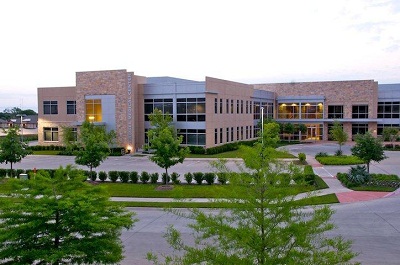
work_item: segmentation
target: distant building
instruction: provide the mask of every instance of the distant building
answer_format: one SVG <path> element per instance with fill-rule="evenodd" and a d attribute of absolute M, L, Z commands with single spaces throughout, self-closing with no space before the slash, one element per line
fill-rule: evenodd
<path fill-rule="evenodd" d="M 400 126 L 399 114 L 400 84 L 380 85 L 372 80 L 291 83 L 275 84 L 247 84 L 207 77 L 204 82 L 168 77 L 144 77 L 125 70 L 76 72 L 76 87 L 54 87 L 38 88 L 38 137 L 40 145 L 62 145 L 62 131 L 64 127 L 72 127 L 76 133 L 84 120 L 116 131 L 118 145 L 130 150 L 142 148 L 146 142 L 146 132 L 150 127 L 148 116 L 156 108 L 172 115 L 175 128 L 179 134 L 183 136 L 183 145 L 201 146 L 207 148 L 232 142 L 252 140 L 257 137 L 262 111 L 265 118 L 273 118 L 282 123 L 305 124 L 308 131 L 301 136 L 302 140 L 327 140 L 329 135 L 328 131 L 334 120 L 340 121 L 349 136 L 370 131 L 376 136 L 387 126 Z"/>

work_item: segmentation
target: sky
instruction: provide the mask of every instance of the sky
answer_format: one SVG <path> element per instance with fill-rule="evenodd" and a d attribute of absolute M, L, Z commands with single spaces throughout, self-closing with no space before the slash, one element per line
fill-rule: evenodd
<path fill-rule="evenodd" d="M 58 0 L 0 0 L 0 111 L 14 107 L 37 110 L 37 87 L 75 86 L 75 72 L 84 71 L 126 69 L 142 76 L 170 76 L 201 81 L 207 76 L 247 83 L 266 83 L 373 79 L 381 84 L 400 83 L 400 0 L 199 0 L 109 0 Z"/>

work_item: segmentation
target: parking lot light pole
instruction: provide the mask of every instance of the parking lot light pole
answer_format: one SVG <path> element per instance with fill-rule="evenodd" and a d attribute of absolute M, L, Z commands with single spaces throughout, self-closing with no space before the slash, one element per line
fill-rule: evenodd
<path fill-rule="evenodd" d="M 23 142 L 23 117 L 27 116 L 25 115 L 27 114 L 18 114 L 15 116 L 20 117 L 20 121 L 21 137 L 21 142 Z"/>

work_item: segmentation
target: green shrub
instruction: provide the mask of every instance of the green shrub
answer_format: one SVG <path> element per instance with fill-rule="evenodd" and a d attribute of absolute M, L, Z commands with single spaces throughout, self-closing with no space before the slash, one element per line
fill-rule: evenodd
<path fill-rule="evenodd" d="M 130 171 L 129 177 L 131 182 L 135 184 L 137 183 L 139 178 L 138 173 L 137 171 L 132 171 L 131 173 Z"/>
<path fill-rule="evenodd" d="M 300 162 L 303 163 L 306 161 L 306 154 L 304 153 L 299 153 L 298 156 Z"/>
<path fill-rule="evenodd" d="M 206 184 L 210 185 L 214 184 L 216 176 L 215 177 L 215 173 L 211 172 L 208 172 L 204 174 L 203 179 L 208 183 Z"/>
<path fill-rule="evenodd" d="M 185 181 L 189 184 L 191 184 L 193 180 L 193 174 L 190 172 L 188 172 L 184 174 Z"/>
<path fill-rule="evenodd" d="M 314 174 L 314 172 L 312 166 L 308 165 L 305 165 L 303 170 L 304 174 Z"/>
<path fill-rule="evenodd" d="M 159 178 L 159 175 L 156 171 L 154 174 L 153 172 L 150 176 L 150 181 L 152 184 L 156 184 L 157 183 Z"/>
<path fill-rule="evenodd" d="M 118 179 L 119 178 L 118 171 L 109 171 L 108 173 L 109 179 L 110 177 L 111 182 L 115 183 Z"/>
<path fill-rule="evenodd" d="M 96 181 L 97 177 L 97 172 L 95 171 L 91 171 L 93 172 L 88 171 L 87 175 L 92 181 Z"/>
<path fill-rule="evenodd" d="M 218 173 L 217 174 L 217 178 L 219 183 L 222 184 L 226 184 L 228 177 L 228 173 L 224 172 L 220 172 Z"/>
<path fill-rule="evenodd" d="M 140 181 L 144 184 L 148 183 L 148 182 L 150 179 L 150 174 L 148 172 L 144 171 L 143 171 L 140 176 Z"/>
<path fill-rule="evenodd" d="M 370 180 L 370 176 L 369 173 L 368 173 L 365 165 L 360 166 L 360 165 L 355 166 L 357 167 L 350 167 L 348 174 L 348 180 L 353 183 L 358 184 L 363 184 L 369 181 Z"/>
<path fill-rule="evenodd" d="M 193 177 L 197 184 L 200 185 L 201 185 L 204 179 L 204 174 L 201 172 L 195 172 L 194 174 L 193 172 Z"/>
<path fill-rule="evenodd" d="M 104 182 L 107 178 L 108 175 L 107 174 L 105 171 L 100 171 L 98 175 L 98 176 L 100 180 L 100 181 Z"/>
<path fill-rule="evenodd" d="M 236 143 L 230 143 L 219 146 L 214 147 L 206 149 L 206 154 L 210 155 L 215 154 L 217 154 L 225 152 L 237 150 L 239 148 L 239 144 L 235 142 Z"/>
<path fill-rule="evenodd" d="M 171 174 L 171 180 L 173 183 L 174 184 L 180 184 L 180 180 L 179 179 L 180 175 L 178 173 L 174 172 Z"/>
<path fill-rule="evenodd" d="M 164 172 L 163 174 L 162 172 L 162 181 L 163 183 L 167 183 L 167 185 L 170 181 L 170 176 L 168 175 Z"/>
<path fill-rule="evenodd" d="M 16 176 L 20 176 L 18 175 L 25 173 L 25 170 L 23 169 L 17 169 L 15 170 Z"/>
<path fill-rule="evenodd" d="M 6 177 L 7 173 L 7 170 L 2 168 L 0 168 L 0 177 Z"/>
<path fill-rule="evenodd" d="M 205 148 L 200 146 L 189 146 L 190 153 L 193 154 L 205 154 L 206 152 Z"/>
<path fill-rule="evenodd" d="M 320 152 L 316 154 L 315 157 L 315 158 L 320 157 L 328 157 L 329 155 L 325 152 Z"/>
<path fill-rule="evenodd" d="M 342 156 L 343 155 L 343 151 L 339 149 L 335 152 L 335 156 Z"/>
<path fill-rule="evenodd" d="M 129 178 L 130 172 L 128 171 L 119 171 L 119 175 L 121 182 L 126 183 L 128 183 L 130 176 Z"/>

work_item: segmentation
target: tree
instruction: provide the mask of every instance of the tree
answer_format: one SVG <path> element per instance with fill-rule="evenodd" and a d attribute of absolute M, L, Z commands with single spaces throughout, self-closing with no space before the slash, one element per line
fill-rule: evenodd
<path fill-rule="evenodd" d="M 78 148 L 77 143 L 77 136 L 71 127 L 64 126 L 63 128 L 62 126 L 62 137 L 63 143 L 66 149 L 64 154 L 67 154 L 72 155 L 75 149 L 76 150 Z"/>
<path fill-rule="evenodd" d="M 262 137 L 262 141 L 265 145 L 273 147 L 277 147 L 276 146 L 280 139 L 279 136 L 280 127 L 278 123 L 272 121 L 265 124 L 264 123 L 263 134 L 260 136 Z M 261 130 L 260 133 L 261 135 Z"/>
<path fill-rule="evenodd" d="M 189 226 L 193 231 L 194 243 L 185 244 L 180 233 L 173 226 L 169 227 L 165 236 L 168 242 L 179 254 L 173 254 L 160 261 L 156 255 L 149 253 L 147 258 L 157 264 L 241 264 L 245 265 L 262 264 L 353 264 L 349 261 L 356 256 L 351 250 L 351 242 L 339 237 L 327 237 L 326 232 L 333 229 L 334 225 L 330 221 L 333 211 L 327 206 L 315 207 L 311 209 L 305 209 L 293 199 L 296 194 L 296 186 L 305 183 L 299 179 L 295 184 L 293 175 L 299 174 L 299 169 L 291 164 L 283 163 L 272 159 L 268 156 L 272 147 L 265 142 L 258 143 L 253 147 L 240 147 L 245 149 L 245 167 L 241 173 L 228 173 L 230 187 L 221 194 L 221 199 L 215 201 L 225 204 L 226 208 L 208 212 L 198 209 L 192 209 L 187 212 L 173 211 L 179 215 L 194 220 Z M 219 170 L 224 169 L 223 165 L 219 164 Z"/>
<path fill-rule="evenodd" d="M 18 133 L 19 128 L 15 127 L 11 127 L 8 131 L 6 136 L 0 139 L 0 163 L 10 163 L 11 173 L 11 178 L 13 175 L 13 164 L 21 161 L 25 157 L 30 153 L 26 149 L 26 143 L 22 142 Z"/>
<path fill-rule="evenodd" d="M 339 147 L 339 151 L 340 153 L 342 152 L 341 148 L 344 143 L 348 140 L 348 136 L 346 132 L 344 130 L 342 126 L 339 121 L 334 121 L 333 127 L 332 127 L 330 132 L 332 139 L 333 139 L 338 142 Z"/>
<path fill-rule="evenodd" d="M 289 134 L 289 143 L 291 140 L 292 135 L 295 131 L 294 125 L 291 123 L 288 123 L 284 124 L 283 128 L 283 132 Z"/>
<path fill-rule="evenodd" d="M 179 147 L 183 140 L 182 136 L 177 137 L 175 128 L 171 125 L 172 121 L 172 118 L 167 112 L 164 116 L 161 110 L 155 109 L 152 114 L 149 114 L 150 124 L 154 127 L 148 131 L 148 136 L 150 148 L 154 150 L 154 154 L 150 157 L 151 161 L 155 162 L 159 166 L 165 169 L 166 176 L 164 179 L 164 184 L 167 184 L 168 178 L 168 168 L 178 163 L 182 163 L 189 152 L 188 148 Z"/>
<path fill-rule="evenodd" d="M 108 144 L 110 141 L 110 135 L 106 132 L 104 127 L 100 126 L 96 126 L 93 124 L 85 121 L 82 125 L 78 139 L 78 144 L 80 148 L 76 155 L 75 162 L 80 165 L 88 166 L 90 170 L 90 174 L 92 173 L 92 169 L 98 167 L 104 159 L 106 159 L 110 152 Z"/>
<path fill-rule="evenodd" d="M 370 162 L 372 161 L 379 162 L 385 159 L 386 157 L 384 153 L 384 148 L 381 140 L 374 138 L 370 132 L 365 133 L 367 134 L 361 135 L 356 135 L 355 140 L 356 144 L 351 148 L 352 155 L 359 157 L 367 166 L 367 171 L 369 174 Z"/>
<path fill-rule="evenodd" d="M 302 134 L 308 133 L 307 132 L 307 127 L 306 125 L 301 123 L 301 124 L 298 125 L 299 139 L 301 142 L 302 138 Z"/>
<path fill-rule="evenodd" d="M 391 127 L 385 127 L 383 130 L 383 136 L 385 141 L 389 140 L 392 144 L 394 150 L 395 146 L 393 142 L 395 141 L 399 133 L 399 128 Z"/>
<path fill-rule="evenodd" d="M 133 214 L 124 211 L 122 207 L 112 204 L 105 190 L 99 186 L 94 186 L 84 182 L 86 178 L 81 170 L 68 166 L 64 169 L 60 168 L 56 171 L 54 179 L 50 177 L 48 173 L 40 170 L 28 180 L 13 179 L 11 185 L 14 189 L 7 195 L 14 199 L 2 199 L 0 203 L 0 264 L 114 264 L 122 259 L 122 244 L 120 240 L 121 229 L 130 227 L 137 221 L 132 219 Z M 16 198 L 19 203 L 14 203 Z"/>

